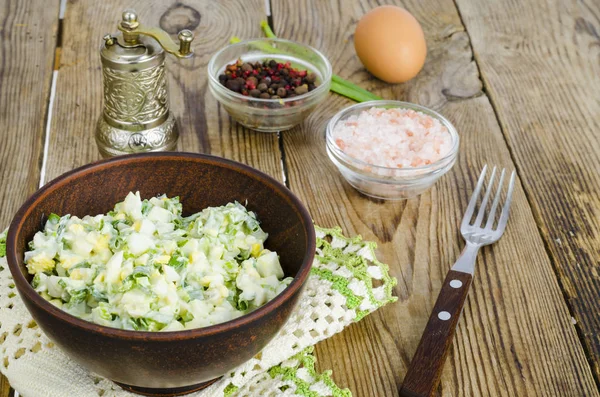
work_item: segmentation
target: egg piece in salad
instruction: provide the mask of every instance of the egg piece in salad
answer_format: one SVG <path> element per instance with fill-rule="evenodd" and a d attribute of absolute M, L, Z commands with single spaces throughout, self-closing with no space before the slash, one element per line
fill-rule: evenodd
<path fill-rule="evenodd" d="M 29 273 L 33 275 L 32 286 L 44 298 L 54 305 L 75 316 L 101 325 L 129 330 L 148 331 L 177 331 L 208 326 L 228 321 L 253 311 L 275 297 L 293 281 L 291 277 L 285 277 L 277 253 L 263 247 L 268 235 L 261 228 L 255 214 L 237 202 L 218 207 L 210 207 L 187 217 L 182 216 L 182 205 L 177 197 L 169 198 L 164 195 L 142 200 L 139 193 L 130 192 L 123 201 L 115 205 L 114 210 L 102 215 L 82 217 L 50 215 L 42 231 L 36 233 L 25 255 L 25 263 Z"/>

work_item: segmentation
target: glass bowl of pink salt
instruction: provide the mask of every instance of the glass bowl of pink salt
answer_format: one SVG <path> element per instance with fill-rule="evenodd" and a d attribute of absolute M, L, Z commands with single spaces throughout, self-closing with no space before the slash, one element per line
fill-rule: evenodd
<path fill-rule="evenodd" d="M 327 127 L 326 136 L 326 146 L 328 155 L 344 177 L 352 186 L 365 195 L 380 199 L 397 200 L 412 198 L 426 191 L 454 165 L 458 153 L 459 143 L 459 136 L 453 125 L 439 113 L 422 106 L 406 102 L 387 100 L 363 102 L 342 110 L 331 119 Z"/>

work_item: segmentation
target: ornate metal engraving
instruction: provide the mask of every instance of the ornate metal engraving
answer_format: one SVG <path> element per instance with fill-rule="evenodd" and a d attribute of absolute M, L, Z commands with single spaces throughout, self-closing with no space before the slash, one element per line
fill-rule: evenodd
<path fill-rule="evenodd" d="M 115 70 L 107 67 L 103 67 L 104 94 L 104 114 L 108 117 L 117 121 L 136 124 L 145 124 L 158 119 L 169 111 L 167 88 L 164 63 L 159 65 L 145 70 L 136 72 Z"/>
<path fill-rule="evenodd" d="M 131 153 L 152 151 L 171 150 L 175 150 L 178 137 L 178 132 L 176 127 L 175 118 L 170 111 L 167 120 L 159 126 L 148 130 L 136 131 L 129 131 L 113 127 L 106 122 L 103 117 L 100 117 L 96 130 L 96 140 L 101 154 L 105 157 L 114 156 Z"/>

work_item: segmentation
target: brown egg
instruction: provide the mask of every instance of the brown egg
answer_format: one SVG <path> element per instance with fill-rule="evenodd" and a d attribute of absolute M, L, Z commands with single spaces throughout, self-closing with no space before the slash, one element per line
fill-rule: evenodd
<path fill-rule="evenodd" d="M 426 56 L 426 43 L 422 28 L 417 20 L 407 11 L 400 7 L 387 5 L 378 7 L 365 14 L 359 21 L 355 31 L 354 42 L 356 53 L 368 71 L 380 79 L 389 83 L 398 83 L 407 81 L 416 76 L 423 67 Z"/>

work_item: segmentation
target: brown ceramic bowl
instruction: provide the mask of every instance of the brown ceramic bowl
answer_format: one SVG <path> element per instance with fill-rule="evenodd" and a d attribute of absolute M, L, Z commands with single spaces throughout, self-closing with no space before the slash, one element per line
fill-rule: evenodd
<path fill-rule="evenodd" d="M 309 274 L 315 250 L 315 233 L 310 216 L 300 201 L 284 186 L 272 178 L 246 165 L 211 156 L 187 153 L 148 153 L 119 157 L 88 165 L 67 173 L 50 182 L 28 199 L 15 216 L 8 233 L 7 256 L 9 267 L 20 295 L 32 316 L 47 335 L 69 356 L 90 370 L 116 382 L 128 390 L 150 395 L 178 395 L 200 389 L 257 354 L 276 334 L 287 320 L 296 303 Z M 139 191 L 143 199 L 165 193 L 169 196 L 180 196 L 185 214 L 195 213 L 209 206 L 218 206 L 237 200 L 256 213 L 264 230 L 270 234 L 265 246 L 278 252 L 286 276 L 294 276 L 293 281 L 282 293 L 256 311 L 231 321 L 208 327 L 176 332 L 144 332 L 123 330 L 97 325 L 75 317 L 55 307 L 38 295 L 30 285 L 31 276 L 27 272 L 23 260 L 27 244 L 40 229 L 49 213 L 82 215 L 106 213 L 130 191 Z"/>

